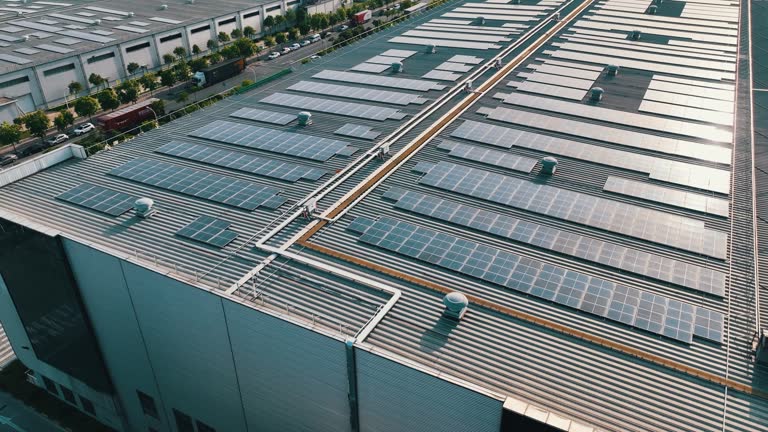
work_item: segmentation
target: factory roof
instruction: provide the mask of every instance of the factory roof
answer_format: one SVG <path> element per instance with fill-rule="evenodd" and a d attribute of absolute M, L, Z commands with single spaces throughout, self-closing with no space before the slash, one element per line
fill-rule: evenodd
<path fill-rule="evenodd" d="M 154 265 L 152 257 L 192 269 L 193 283 L 247 300 L 301 310 L 291 316 L 314 321 L 316 311 L 351 336 L 364 326 L 374 329 L 358 338 L 361 345 L 499 394 L 510 395 L 601 430 L 768 430 L 767 371 L 749 356 L 761 313 L 756 275 L 754 231 L 749 57 L 744 46 L 749 29 L 737 2 L 664 2 L 651 11 L 649 1 L 610 0 L 591 3 L 563 3 L 545 0 L 520 4 L 459 2 L 432 9 L 311 63 L 294 66 L 294 72 L 262 88 L 223 101 L 84 160 L 70 160 L 0 188 L 2 210 Z M 469 297 L 469 312 L 458 322 L 443 316 L 443 295 L 459 290 Z M 145 220 L 136 217 L 128 204 L 139 197 L 153 198 L 158 212 Z M 311 112 L 311 124 L 300 124 L 299 111 Z M 78 201 L 95 195 L 109 200 Z M 313 217 L 302 215 L 317 204 Z M 102 203 L 100 211 L 83 207 Z"/>
<path fill-rule="evenodd" d="M 74 0 L 70 1 L 31 1 L 24 3 L 7 3 L 0 7 L 0 73 L 5 73 L 47 63 L 136 39 L 152 36 L 158 33 L 221 17 L 237 12 L 252 9 L 275 1 L 267 0 L 253 2 L 233 0 L 200 0 L 192 2 L 184 0 L 174 0 L 163 2 L 147 0 L 134 0 L 128 3 L 116 0 Z"/>

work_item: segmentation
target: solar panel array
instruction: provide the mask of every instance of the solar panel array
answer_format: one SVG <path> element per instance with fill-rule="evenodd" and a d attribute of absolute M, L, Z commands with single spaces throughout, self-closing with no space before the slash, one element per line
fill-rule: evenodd
<path fill-rule="evenodd" d="M 725 277 L 724 273 L 630 248 L 530 222 L 506 215 L 477 208 L 442 199 L 437 197 L 392 187 L 383 197 L 397 201 L 396 208 L 412 212 L 534 246 L 645 276 L 721 297 L 725 295 Z"/>
<path fill-rule="evenodd" d="M 715 342 L 722 342 L 722 327 L 706 328 L 699 329 L 696 325 L 697 307 L 686 303 L 569 270 L 445 233 L 428 229 L 392 218 L 382 217 L 368 227 L 358 240 L 375 246 L 530 295 L 690 344 L 694 335 L 701 337 L 709 337 Z M 717 326 L 717 321 L 711 319 L 710 324 Z M 720 314 L 712 311 L 706 311 L 711 315 Z M 359 230 L 365 225 L 357 224 Z"/>
<path fill-rule="evenodd" d="M 111 170 L 109 174 L 126 179 L 169 190 L 206 200 L 212 201 L 252 211 L 268 202 L 274 203 L 274 199 L 285 199 L 276 196 L 280 191 L 274 187 L 262 186 L 254 183 L 150 159 L 138 158 Z"/>
<path fill-rule="evenodd" d="M 159 148 L 156 152 L 199 162 L 278 179 L 290 182 L 295 182 L 301 179 L 315 181 L 327 174 L 325 170 L 277 160 L 201 145 L 176 141 L 172 141 Z"/>
<path fill-rule="evenodd" d="M 119 216 L 132 208 L 137 198 L 130 195 L 99 186 L 87 183 L 83 183 L 57 196 L 57 199 L 113 216 Z"/>
<path fill-rule="evenodd" d="M 282 125 L 282 126 L 286 125 L 297 118 L 297 114 L 288 114 L 264 110 L 249 108 L 242 108 L 229 115 L 232 117 L 240 118 L 273 124 Z"/>
<path fill-rule="evenodd" d="M 369 85 L 426 92 L 430 90 L 444 90 L 446 86 L 433 82 L 414 79 L 390 77 L 339 71 L 329 70 L 324 70 L 312 76 L 313 78 Z"/>
<path fill-rule="evenodd" d="M 309 97 L 277 92 L 260 100 L 260 102 L 274 105 L 285 106 L 312 111 L 323 112 L 351 117 L 382 121 L 389 119 L 401 119 L 405 117 L 405 114 L 396 109 L 356 103 Z"/>
<path fill-rule="evenodd" d="M 222 248 L 234 240 L 238 235 L 236 232 L 226 229 L 232 224 L 228 221 L 203 215 L 176 232 L 177 235 L 207 244 L 215 247 Z"/>
<path fill-rule="evenodd" d="M 334 130 L 334 134 L 349 136 L 363 139 L 372 140 L 379 136 L 382 133 L 375 131 L 373 131 L 371 127 L 362 125 L 347 123 L 335 131 Z"/>
<path fill-rule="evenodd" d="M 537 184 L 525 180 L 446 162 L 438 162 L 418 181 L 422 184 L 438 188 L 584 225 L 641 239 L 721 259 L 726 258 L 728 234 L 705 227 L 703 222 L 693 219 L 545 185 Z"/>
<path fill-rule="evenodd" d="M 386 90 L 380 90 L 331 84 L 305 81 L 301 81 L 287 88 L 289 90 L 353 99 L 371 101 L 405 106 L 411 104 L 423 104 L 426 100 L 417 95 L 402 92 L 398 92 Z"/>
<path fill-rule="evenodd" d="M 504 148 L 510 148 L 514 146 L 536 150 L 550 155 L 554 154 L 617 168 L 646 173 L 653 179 L 726 194 L 730 192 L 730 172 L 728 171 L 638 154 L 530 132 L 498 126 L 486 123 L 467 120 L 451 133 L 452 137 L 462 138 Z"/>
<path fill-rule="evenodd" d="M 217 120 L 190 133 L 190 136 L 204 138 L 259 150 L 288 155 L 312 160 L 325 161 L 347 149 L 348 142 L 295 133 L 285 132 L 273 129 L 220 120 Z"/>
<path fill-rule="evenodd" d="M 523 172 L 530 173 L 538 162 L 536 159 L 529 158 L 490 149 L 463 144 L 454 141 L 444 140 L 437 148 L 449 151 L 449 155 L 454 157 L 483 163 Z"/>
<path fill-rule="evenodd" d="M 663 187 L 656 185 L 626 179 L 618 177 L 610 176 L 604 185 L 603 190 L 678 207 L 716 215 L 724 217 L 728 217 L 729 213 L 729 201 L 722 199 Z"/>

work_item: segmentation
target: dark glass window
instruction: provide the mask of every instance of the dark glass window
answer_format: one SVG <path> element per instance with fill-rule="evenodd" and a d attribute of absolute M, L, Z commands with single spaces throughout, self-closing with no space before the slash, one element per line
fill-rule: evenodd
<path fill-rule="evenodd" d="M 193 423 L 191 417 L 173 408 L 174 417 L 176 422 L 178 432 L 194 432 L 194 428 Z"/>
<path fill-rule="evenodd" d="M 281 7 L 281 5 L 275 5 L 277 6 L 273 6 L 266 9 L 266 12 L 269 12 L 280 9 Z"/>
<path fill-rule="evenodd" d="M 96 56 L 93 56 L 87 59 L 87 63 L 91 64 L 92 63 L 98 62 L 104 60 L 115 57 L 115 53 L 114 52 L 111 52 Z"/>
<path fill-rule="evenodd" d="M 57 396 L 59 395 L 59 393 L 55 383 L 50 379 L 44 376 L 43 375 L 43 380 L 45 388 L 51 393 Z"/>
<path fill-rule="evenodd" d="M 182 38 L 182 37 L 181 33 L 177 33 L 175 34 L 166 36 L 159 39 L 161 43 L 164 43 L 173 40 Z"/>
<path fill-rule="evenodd" d="M 149 42 L 146 42 L 139 44 L 126 48 L 126 52 L 132 52 L 140 50 L 146 48 L 150 47 L 150 43 Z"/>
<path fill-rule="evenodd" d="M 206 25 L 206 26 L 199 27 L 195 29 L 191 30 L 191 34 L 193 34 L 210 29 L 210 25 Z"/>
<path fill-rule="evenodd" d="M 78 404 L 76 402 L 74 393 L 68 388 L 62 385 L 60 385 L 62 395 L 65 400 L 70 403 L 74 405 Z"/>
<path fill-rule="evenodd" d="M 49 76 L 76 69 L 75 68 L 74 62 L 69 64 L 57 67 L 43 71 L 44 76 Z"/>
<path fill-rule="evenodd" d="M 233 17 L 228 19 L 220 21 L 219 23 L 220 27 L 221 25 L 225 25 L 231 23 L 236 22 L 236 17 Z"/>
<path fill-rule="evenodd" d="M 81 395 L 77 396 L 79 397 L 83 410 L 88 413 L 95 416 L 96 414 L 95 412 L 95 408 L 93 404 L 88 398 L 84 397 Z"/>
<path fill-rule="evenodd" d="M 24 77 L 21 77 L 2 82 L 0 82 L 0 88 L 4 88 L 9 87 L 27 82 L 29 82 L 29 78 L 26 76 L 22 76 Z"/>
<path fill-rule="evenodd" d="M 258 16 L 260 12 L 259 11 L 255 11 L 243 15 L 243 18 L 246 19 L 254 16 Z"/>
<path fill-rule="evenodd" d="M 146 415 L 159 419 L 159 415 L 154 399 L 150 396 L 138 390 L 137 389 L 137 394 L 144 413 Z"/>
<path fill-rule="evenodd" d="M 212 427 L 198 420 L 196 422 L 198 432 L 216 432 L 216 430 Z"/>

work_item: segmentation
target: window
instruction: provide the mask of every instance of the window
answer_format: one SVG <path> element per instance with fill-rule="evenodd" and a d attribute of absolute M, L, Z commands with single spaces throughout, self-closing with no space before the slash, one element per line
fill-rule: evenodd
<path fill-rule="evenodd" d="M 2 82 L 0 82 L 0 88 L 4 88 L 9 87 L 27 82 L 29 82 L 29 78 L 26 76 L 22 76 L 24 77 L 21 77 Z"/>
<path fill-rule="evenodd" d="M 194 429 L 191 417 L 179 411 L 174 408 L 173 410 L 178 432 L 194 432 Z"/>
<path fill-rule="evenodd" d="M 177 33 L 177 34 L 170 35 L 163 37 L 162 37 L 159 39 L 161 43 L 163 43 L 177 39 L 181 39 L 182 37 L 181 33 Z"/>
<path fill-rule="evenodd" d="M 61 388 L 61 392 L 65 400 L 70 403 L 74 405 L 77 405 L 74 393 L 68 388 L 62 385 L 59 387 Z"/>
<path fill-rule="evenodd" d="M 223 20 L 218 23 L 219 25 L 220 26 L 236 22 L 236 17 L 233 17 L 225 20 Z"/>
<path fill-rule="evenodd" d="M 150 47 L 150 43 L 149 42 L 145 42 L 140 44 L 139 44 L 126 48 L 126 52 L 132 52 L 136 51 Z"/>
<path fill-rule="evenodd" d="M 159 419 L 159 415 L 156 407 L 154 399 L 150 396 L 138 390 L 137 389 L 137 394 L 144 413 L 146 415 Z"/>
<path fill-rule="evenodd" d="M 286 6 L 291 6 L 295 5 L 300 2 L 297 0 L 293 1 L 291 1 L 286 3 Z"/>
<path fill-rule="evenodd" d="M 198 420 L 196 422 L 198 432 L 216 432 L 216 430 L 212 427 Z"/>
<path fill-rule="evenodd" d="M 69 64 L 49 69 L 43 72 L 44 76 L 49 76 L 76 69 L 75 68 L 75 63 L 71 63 Z"/>
<path fill-rule="evenodd" d="M 191 34 L 193 34 L 210 29 L 210 25 L 205 25 L 207 26 L 204 26 L 191 30 Z"/>
<path fill-rule="evenodd" d="M 266 12 L 269 12 L 280 9 L 281 7 L 282 6 L 278 4 L 278 5 L 273 6 L 266 9 Z"/>
<path fill-rule="evenodd" d="M 252 17 L 257 16 L 261 13 L 258 10 L 257 11 L 251 12 L 243 15 L 243 19 L 251 18 Z"/>
<path fill-rule="evenodd" d="M 87 63 L 91 64 L 97 62 L 111 58 L 114 58 L 115 56 L 114 52 L 110 52 L 101 55 L 95 56 L 93 56 L 87 59 Z"/>
<path fill-rule="evenodd" d="M 92 402 L 88 399 L 84 397 L 81 395 L 79 395 L 80 402 L 82 407 L 85 412 L 94 416 L 96 415 L 94 406 Z"/>
<path fill-rule="evenodd" d="M 59 393 L 55 383 L 50 379 L 48 377 L 42 376 L 45 388 L 51 393 L 59 397 Z"/>

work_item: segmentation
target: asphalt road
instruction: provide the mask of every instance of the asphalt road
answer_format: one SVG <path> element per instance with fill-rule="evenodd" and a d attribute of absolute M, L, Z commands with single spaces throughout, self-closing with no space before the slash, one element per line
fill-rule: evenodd
<path fill-rule="evenodd" d="M 9 394 L 4 392 L 0 392 L 0 432 L 64 432 L 65 430 L 54 423 L 14 398 Z"/>

